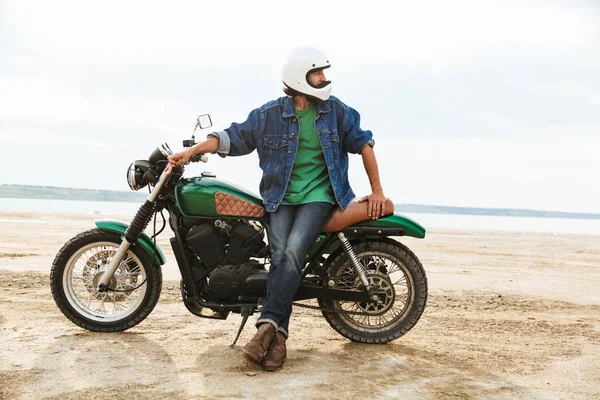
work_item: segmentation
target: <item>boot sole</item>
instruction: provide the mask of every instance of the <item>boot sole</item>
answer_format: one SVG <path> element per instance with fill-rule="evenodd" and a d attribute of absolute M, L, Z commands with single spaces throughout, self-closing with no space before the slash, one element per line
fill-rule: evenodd
<path fill-rule="evenodd" d="M 270 372 L 276 371 L 282 369 L 284 362 L 285 364 L 286 358 L 285 356 L 282 360 L 281 364 L 278 366 L 266 366 L 262 365 L 263 369 L 264 370 Z"/>

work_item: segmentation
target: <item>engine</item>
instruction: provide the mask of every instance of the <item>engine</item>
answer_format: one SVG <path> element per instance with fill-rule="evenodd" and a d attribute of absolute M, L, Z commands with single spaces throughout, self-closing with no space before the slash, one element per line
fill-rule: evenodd
<path fill-rule="evenodd" d="M 266 287 L 266 271 L 257 271 L 258 267 L 260 266 L 256 260 L 252 260 L 239 266 L 231 265 L 227 265 L 216 268 L 210 275 L 208 284 L 209 292 L 216 298 L 220 300 L 236 300 L 241 296 L 259 295 L 263 292 Z M 265 278 L 263 287 L 257 287 L 257 278 L 263 274 Z M 253 271 L 257 272 L 257 276 L 251 276 Z"/>
<path fill-rule="evenodd" d="M 259 272 L 261 265 L 255 260 L 250 260 L 251 257 L 262 257 L 266 248 L 264 240 L 264 230 L 252 223 L 241 221 L 231 223 L 220 220 L 216 220 L 193 226 L 186 235 L 186 240 L 190 248 L 208 272 L 209 283 L 208 288 L 211 295 L 220 300 L 235 300 L 241 295 L 247 295 L 251 292 L 257 295 L 263 292 L 266 275 L 265 271 Z M 253 271 L 258 272 L 258 276 L 250 276 Z"/>
<path fill-rule="evenodd" d="M 209 272 L 218 266 L 225 257 L 226 253 L 225 243 L 221 235 L 218 233 L 216 228 L 211 223 L 206 223 L 197 225 L 190 229 L 186 237 L 186 240 L 190 248 L 203 265 Z"/>
<path fill-rule="evenodd" d="M 266 246 L 264 242 L 264 231 L 259 227 L 248 222 L 239 221 L 241 222 L 230 223 L 219 220 L 208 222 L 192 227 L 186 235 L 186 240 L 190 248 L 199 259 L 203 265 L 210 272 L 220 265 L 228 264 L 239 265 L 245 263 L 252 257 L 260 257 L 263 250 Z"/>

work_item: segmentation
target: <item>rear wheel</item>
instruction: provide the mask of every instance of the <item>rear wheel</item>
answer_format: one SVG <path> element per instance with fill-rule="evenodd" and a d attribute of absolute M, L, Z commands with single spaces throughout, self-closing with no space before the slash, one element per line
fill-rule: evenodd
<path fill-rule="evenodd" d="M 424 269 L 416 256 L 406 246 L 389 239 L 384 241 L 364 242 L 353 246 L 354 251 L 366 270 L 367 279 L 376 292 L 385 293 L 385 299 L 379 304 L 332 300 L 319 300 L 320 306 L 325 309 L 323 315 L 333 329 L 342 335 L 354 341 L 366 343 L 385 343 L 398 338 L 410 330 L 417 322 L 423 313 L 427 298 L 427 281 Z M 345 253 L 340 253 L 330 263 L 329 271 L 337 289 L 362 290 L 364 287 L 351 261 Z"/>
<path fill-rule="evenodd" d="M 88 330 L 100 332 L 121 331 L 131 328 L 144 320 L 153 309 L 158 301 L 162 285 L 162 273 L 159 265 L 154 264 L 147 253 L 138 246 L 131 246 L 116 270 L 108 285 L 109 291 L 100 293 L 97 289 L 100 278 L 110 263 L 122 240 L 119 234 L 95 229 L 81 233 L 67 242 L 59 252 L 54 260 L 50 276 L 52 293 L 56 304 L 66 317 L 76 324 Z"/>

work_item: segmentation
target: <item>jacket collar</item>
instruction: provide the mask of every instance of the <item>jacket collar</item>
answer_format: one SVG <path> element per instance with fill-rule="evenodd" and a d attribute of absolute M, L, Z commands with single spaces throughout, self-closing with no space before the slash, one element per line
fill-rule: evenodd
<path fill-rule="evenodd" d="M 287 96 L 284 103 L 284 107 L 282 115 L 283 118 L 287 118 L 295 116 L 295 109 L 293 99 L 291 96 Z"/>
<path fill-rule="evenodd" d="M 321 115 L 321 113 L 326 113 L 332 110 L 331 109 L 329 106 L 327 101 L 319 101 L 318 104 L 318 111 Z"/>
<path fill-rule="evenodd" d="M 283 118 L 287 118 L 295 116 L 295 109 L 294 105 L 293 98 L 289 96 L 287 96 L 284 103 L 284 107 L 282 115 Z M 327 103 L 327 101 L 319 101 L 317 105 L 317 109 L 319 114 L 324 113 L 331 111 L 331 109 Z"/>

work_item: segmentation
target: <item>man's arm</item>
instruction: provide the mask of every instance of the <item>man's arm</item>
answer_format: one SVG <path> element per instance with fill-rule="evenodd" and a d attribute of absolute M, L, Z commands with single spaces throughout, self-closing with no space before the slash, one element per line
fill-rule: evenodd
<path fill-rule="evenodd" d="M 371 131 L 367 130 L 363 130 L 360 126 L 360 114 L 352 108 L 344 104 L 342 119 L 342 131 L 340 132 L 342 135 L 342 149 L 347 152 L 354 154 L 359 154 L 365 146 L 366 144 L 370 144 L 370 148 L 374 146 L 373 136 Z"/>
<path fill-rule="evenodd" d="M 198 143 L 192 147 L 180 152 L 174 154 L 169 157 L 169 162 L 174 165 L 180 165 L 184 164 L 189 161 L 191 157 L 198 154 L 211 153 L 215 153 L 219 146 L 219 139 L 211 136 L 207 139 L 203 141 Z"/>
<path fill-rule="evenodd" d="M 364 167 L 369 179 L 372 191 L 371 194 L 360 199 L 359 202 L 368 201 L 367 211 L 369 218 L 376 219 L 385 215 L 385 204 L 386 200 L 380 180 L 378 166 L 373 148 L 369 145 L 364 145 L 361 152 Z"/>
<path fill-rule="evenodd" d="M 219 132 L 214 132 L 208 135 L 210 137 L 215 137 L 219 139 L 218 153 L 221 157 L 232 156 L 239 156 L 249 154 L 255 150 L 261 138 L 263 129 L 263 120 L 260 109 L 254 109 L 249 114 L 246 120 L 242 123 L 232 123 L 226 130 Z"/>

